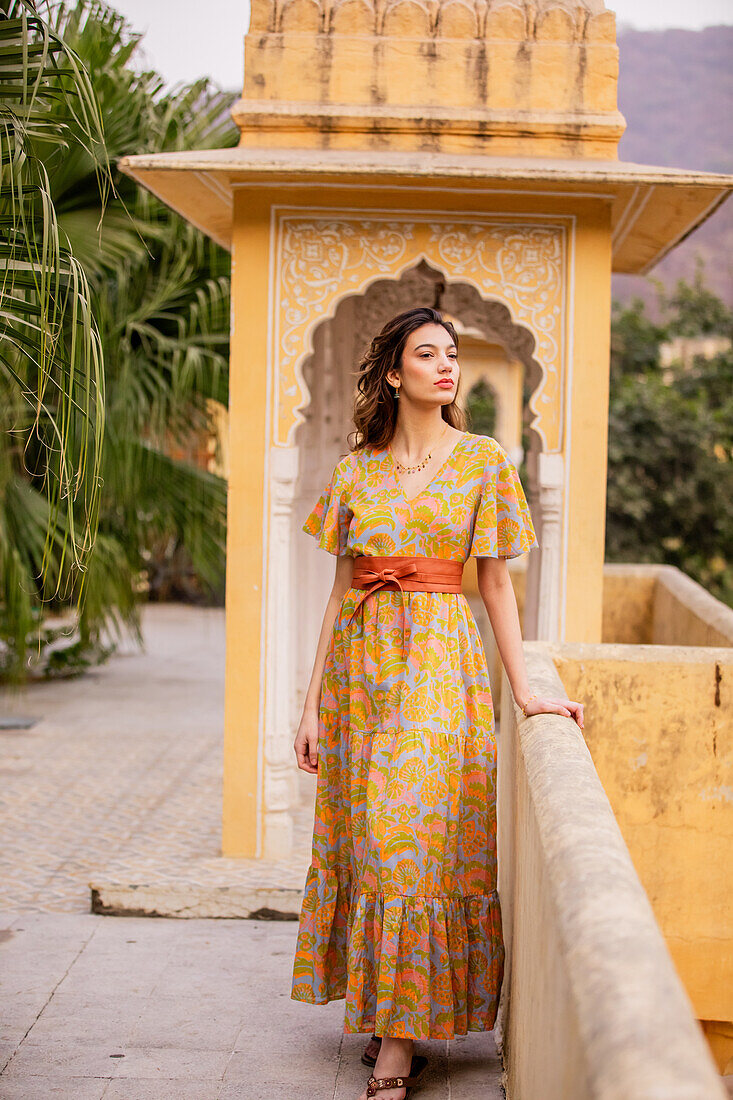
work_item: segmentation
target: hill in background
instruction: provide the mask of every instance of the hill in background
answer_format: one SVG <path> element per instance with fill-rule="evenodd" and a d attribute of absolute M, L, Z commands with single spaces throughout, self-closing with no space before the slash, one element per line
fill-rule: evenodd
<path fill-rule="evenodd" d="M 628 124 L 619 146 L 619 159 L 639 163 L 733 173 L 733 27 L 719 26 L 698 30 L 635 31 L 620 24 L 618 34 L 620 58 L 618 105 Z M 728 303 L 733 302 L 733 197 L 650 272 L 650 277 L 660 279 L 670 287 L 680 276 L 692 282 L 697 254 L 704 260 L 706 284 Z M 638 294 L 653 308 L 656 295 L 647 277 L 616 275 L 612 282 L 613 296 L 624 302 Z"/>

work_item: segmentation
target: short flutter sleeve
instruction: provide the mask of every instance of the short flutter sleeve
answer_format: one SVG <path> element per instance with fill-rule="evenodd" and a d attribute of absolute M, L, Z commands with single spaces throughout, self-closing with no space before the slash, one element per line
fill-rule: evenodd
<path fill-rule="evenodd" d="M 351 464 L 348 455 L 337 463 L 330 480 L 303 525 L 302 529 L 316 538 L 318 546 L 335 555 L 341 555 L 346 552 L 348 533 L 353 514 L 349 506 L 349 497 Z"/>
<path fill-rule="evenodd" d="M 497 444 L 487 458 L 476 514 L 469 556 L 511 558 L 526 552 L 539 545 L 522 485 L 516 468 L 502 448 Z"/>

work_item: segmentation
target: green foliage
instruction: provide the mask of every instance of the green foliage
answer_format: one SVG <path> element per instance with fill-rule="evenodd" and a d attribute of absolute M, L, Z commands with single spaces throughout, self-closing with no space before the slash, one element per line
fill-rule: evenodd
<path fill-rule="evenodd" d="M 611 379 L 617 379 L 624 375 L 635 377 L 648 373 L 656 373 L 659 368 L 659 346 L 667 337 L 667 330 L 665 326 L 656 324 L 646 315 L 644 301 L 637 297 L 622 312 L 617 305 L 611 332 Z"/>
<path fill-rule="evenodd" d="M 704 265 L 698 256 L 692 285 L 681 279 L 677 281 L 672 292 L 667 294 L 663 286 L 659 287 L 659 296 L 661 307 L 669 315 L 668 328 L 669 336 L 691 337 L 707 335 L 733 336 L 733 312 L 704 283 Z"/>
<path fill-rule="evenodd" d="M 88 538 L 85 572 L 86 599 L 77 605 L 78 664 L 110 652 L 103 635 L 126 625 L 141 643 L 139 604 L 160 560 L 177 561 L 195 577 L 198 599 L 222 601 L 224 580 L 226 487 L 223 481 L 186 458 L 210 423 L 210 401 L 226 404 L 228 392 L 229 256 L 113 167 L 111 193 L 99 189 L 100 167 L 126 154 L 224 146 L 236 143 L 237 132 L 228 114 L 232 98 L 203 80 L 167 91 L 158 74 L 134 69 L 138 40 L 122 17 L 105 5 L 85 0 L 73 7 L 61 3 L 51 9 L 45 32 L 64 57 L 74 58 L 75 72 L 89 92 L 87 115 L 97 120 L 98 145 L 92 143 L 87 117 L 70 110 L 60 90 L 58 65 L 45 74 L 44 124 L 33 153 L 45 183 L 45 208 L 86 286 L 86 319 L 96 342 L 98 378 L 67 371 L 67 391 L 83 414 L 96 398 L 94 425 L 105 430 L 104 448 L 96 439 L 95 464 L 82 455 L 67 463 L 66 479 L 89 479 L 97 488 L 94 539 Z M 15 680 L 28 670 L 27 632 L 42 621 L 39 604 L 47 611 L 68 611 L 69 592 L 49 592 L 38 582 L 40 558 L 53 578 L 64 573 L 65 529 L 49 544 L 42 539 L 54 477 L 47 483 L 28 424 L 17 416 L 18 394 L 32 407 L 37 387 L 15 376 L 7 384 L 6 421 L 16 430 L 15 444 L 0 453 L 0 506 L 8 535 L 0 559 L 2 574 L 2 638 L 8 648 L 4 675 Z M 63 329 L 65 357 L 75 341 L 71 325 Z M 63 147 L 46 140 L 48 133 L 64 133 Z M 78 522 L 76 501 L 70 517 Z M 92 509 L 83 501 L 82 517 Z M 56 650 L 54 664 L 64 664 Z"/>
<path fill-rule="evenodd" d="M 74 51 L 38 12 L 31 0 L 10 0 L 0 6 L 0 386 L 0 637 L 13 655 L 1 662 L 16 671 L 24 667 L 28 637 L 38 623 L 37 606 L 42 599 L 82 599 L 99 519 L 103 433 L 104 380 L 101 344 L 93 310 L 93 294 L 85 270 L 59 223 L 53 201 L 51 175 L 75 150 L 86 159 L 90 189 L 101 215 L 110 183 L 101 119 L 89 77 Z"/>
<path fill-rule="evenodd" d="M 466 401 L 466 410 L 468 414 L 469 428 L 473 433 L 489 436 L 493 435 L 496 427 L 496 403 L 494 394 L 492 389 L 485 380 L 480 380 L 471 388 Z"/>
<path fill-rule="evenodd" d="M 687 367 L 679 363 L 663 370 L 659 364 L 659 344 L 674 335 L 694 336 L 714 332 L 713 321 L 724 331 L 731 315 L 698 278 L 693 285 L 679 281 L 672 294 L 662 299 L 666 314 L 664 324 L 657 326 L 648 321 L 638 301 L 627 309 L 614 309 L 609 431 L 606 560 L 630 562 L 662 562 L 678 566 L 723 601 L 733 605 L 733 400 L 733 355 L 729 350 L 709 360 L 699 356 Z"/>

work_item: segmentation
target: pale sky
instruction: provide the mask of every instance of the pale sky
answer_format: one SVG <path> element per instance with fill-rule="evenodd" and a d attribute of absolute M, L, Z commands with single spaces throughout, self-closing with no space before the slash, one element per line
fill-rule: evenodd
<path fill-rule="evenodd" d="M 210 76 L 222 87 L 234 90 L 241 89 L 243 77 L 243 41 L 249 22 L 249 3 L 245 0 L 205 0 L 204 4 L 181 0 L 113 0 L 113 7 L 128 18 L 135 31 L 145 32 L 143 47 L 147 63 L 158 71 L 168 82 L 191 81 L 201 76 Z M 697 30 L 709 26 L 733 23 L 733 0 L 614 0 L 607 0 L 606 6 L 617 12 L 617 26 L 628 25 L 638 29 L 684 28 Z"/>

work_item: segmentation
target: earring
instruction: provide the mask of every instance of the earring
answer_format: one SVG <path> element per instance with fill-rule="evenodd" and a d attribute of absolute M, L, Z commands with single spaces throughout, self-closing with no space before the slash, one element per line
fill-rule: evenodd
<path fill-rule="evenodd" d="M 399 386 L 394 387 L 394 397 L 395 399 L 399 398 Z"/>

